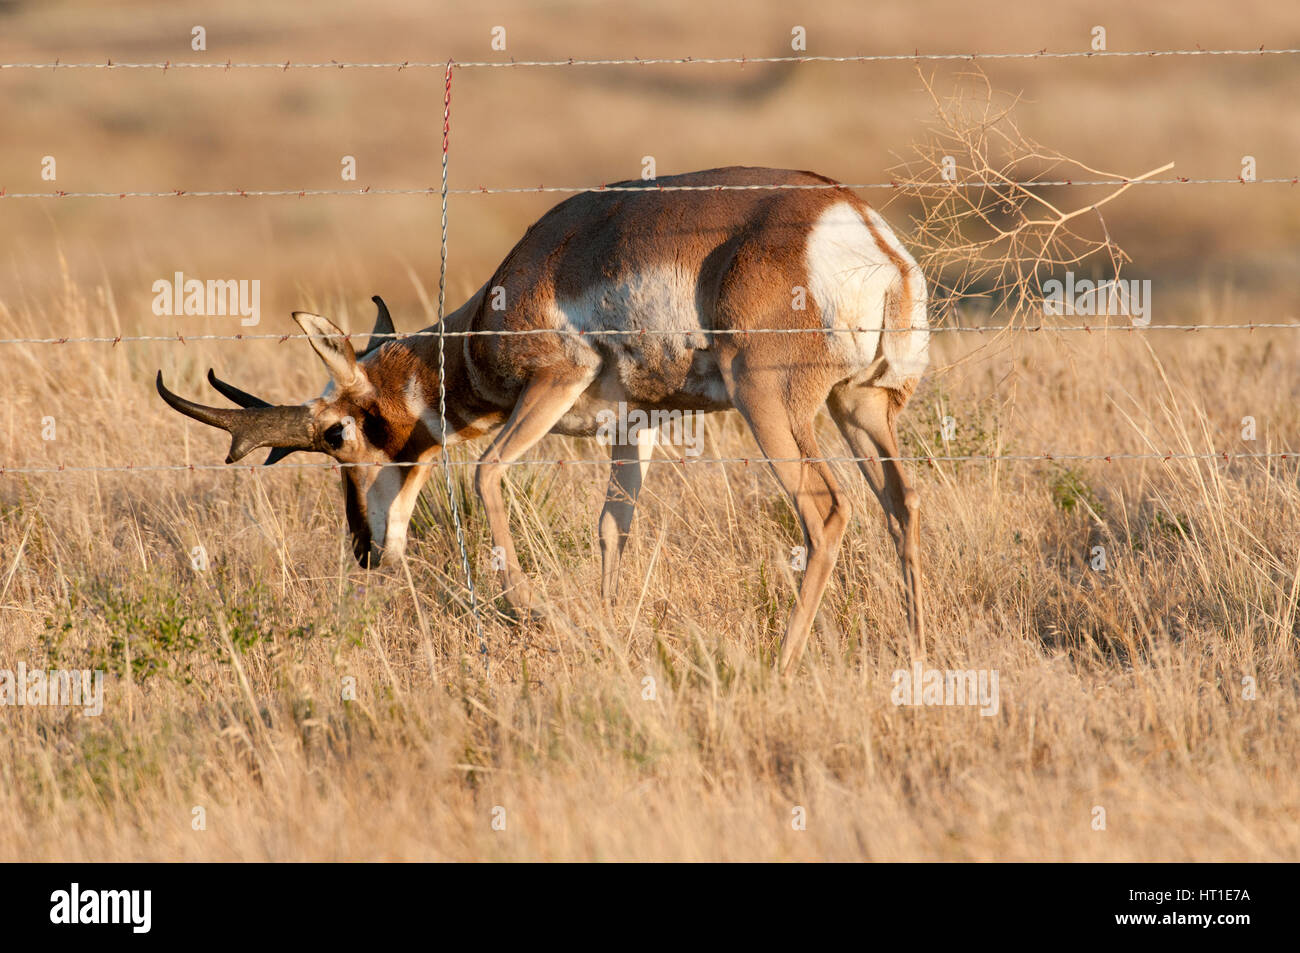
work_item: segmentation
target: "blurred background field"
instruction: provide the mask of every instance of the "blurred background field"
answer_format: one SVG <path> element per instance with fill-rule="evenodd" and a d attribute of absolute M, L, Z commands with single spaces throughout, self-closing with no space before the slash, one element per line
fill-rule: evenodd
<path fill-rule="evenodd" d="M 677 2 L 625 5 L 570 2 L 470 5 L 393 1 L 364 8 L 333 1 L 282 9 L 255 3 L 51 3 L 8 3 L 0 15 L 0 54 L 5 60 L 416 61 L 789 54 L 792 25 L 805 26 L 812 55 L 1086 50 L 1094 24 L 1107 27 L 1109 49 L 1295 47 L 1300 44 L 1300 14 L 1284 4 L 999 4 L 994 14 L 970 4 L 912 3 L 865 11 L 855 3 L 731 6 Z M 6 72 L 0 80 L 4 106 L 0 186 L 11 192 L 266 188 L 425 187 L 438 185 L 443 80 L 438 71 Z M 910 62 L 854 64 L 672 66 L 463 71 L 454 78 L 451 186 L 596 185 L 640 175 L 642 156 L 654 155 L 660 175 L 733 164 L 809 168 L 846 182 L 885 182 L 930 109 Z M 380 291 L 409 321 L 424 322 L 407 268 L 428 282 L 438 261 L 437 199 L 339 197 L 5 202 L 0 267 L 7 305 L 59 283 L 48 263 L 62 249 L 76 280 L 110 278 L 119 308 L 165 334 L 174 328 L 148 311 L 152 279 L 175 272 L 260 277 L 270 326 L 285 327 L 306 283 L 355 304 Z M 1033 138 L 1092 165 L 1131 176 L 1174 160 L 1176 176 L 1235 178 L 1244 155 L 1256 156 L 1260 177 L 1300 176 L 1300 128 L 1295 123 L 1295 57 L 985 61 L 993 86 L 1023 96 L 1019 118 Z M 1138 256 L 1132 272 L 1157 281 L 1167 303 L 1182 290 L 1233 284 L 1261 295 L 1260 307 L 1294 309 L 1296 283 L 1290 254 L 1300 235 L 1293 191 L 1285 186 L 1140 188 L 1109 212 L 1108 222 Z M 451 288 L 456 299 L 477 287 L 526 227 L 558 196 L 461 196 L 451 202 Z M 190 29 L 198 23 L 207 29 L 207 53 L 190 51 Z M 340 181 L 341 156 L 357 156 L 357 183 Z M 44 155 L 58 159 L 57 184 L 39 179 Z M 929 63 L 940 82 L 963 68 L 960 63 Z M 505 25 L 508 50 L 492 51 L 490 30 Z"/>
<path fill-rule="evenodd" d="M 1001 671 L 1002 712 L 893 708 L 889 675 L 909 664 L 891 554 L 875 502 L 851 473 L 856 518 L 805 665 L 785 684 L 768 667 L 793 595 L 787 557 L 798 531 L 776 485 L 761 468 L 655 465 L 623 571 L 624 602 L 610 615 L 594 603 L 599 563 L 593 532 L 604 470 L 529 468 L 514 473 L 513 513 L 526 568 L 581 632 L 512 627 L 498 614 L 481 513 L 460 479 L 494 667 L 483 676 L 443 496 L 429 491 L 406 575 L 358 571 L 347 552 L 335 476 L 322 472 L 0 475 L 0 665 L 101 666 L 110 672 L 106 714 L 0 711 L 0 856 L 9 859 L 1300 859 L 1297 610 L 1300 552 L 1295 461 L 1231 461 L 913 466 L 923 500 L 933 666 Z M 805 25 L 812 55 L 1086 49 L 1093 25 L 1105 25 L 1110 49 L 1300 47 L 1300 12 L 1277 3 L 908 5 L 500 4 L 28 3 L 0 2 L 0 61 L 409 61 L 786 54 L 792 25 Z M 369 329 L 372 293 L 383 293 L 403 331 L 431 323 L 440 244 L 437 197 L 0 199 L 0 337 L 241 332 L 237 319 L 154 316 L 151 283 L 172 275 L 261 279 L 262 332 L 292 332 L 291 309 L 321 310 L 352 330 Z M 442 71 L 1 71 L 0 186 L 8 192 L 437 186 Z M 881 182 L 921 132 L 929 107 L 912 63 L 465 70 L 454 76 L 451 186 L 593 185 L 637 176 L 648 154 L 664 174 L 733 163 L 808 168 L 844 181 Z M 1295 331 L 937 337 L 934 367 L 902 421 L 909 454 L 1293 451 L 1300 415 Z M 1174 160 L 1176 176 L 1233 178 L 1252 154 L 1261 177 L 1300 175 L 1296 56 L 985 61 L 993 86 L 1022 96 L 1018 119 L 1033 138 L 1093 166 L 1133 175 Z M 151 390 L 156 369 L 194 395 L 208 366 L 273 400 L 299 400 L 320 390 L 321 368 L 302 342 L 4 345 L 0 464 L 219 463 L 224 439 L 167 411 Z M 1107 226 L 1133 259 L 1125 275 L 1153 280 L 1154 323 L 1296 322 L 1300 185 L 1136 187 L 1107 210 Z M 448 300 L 458 305 L 557 195 L 453 196 Z M 753 442 L 732 413 L 708 421 L 706 455 L 749 456 Z M 600 447 L 548 437 L 540 458 L 594 458 Z M 868 192 L 906 242 L 908 209 Z M 1062 188 L 1046 194 L 1072 208 L 1090 193 Z M 357 182 L 339 180 L 341 156 L 357 157 Z M 1095 545 L 1110 553 L 1106 575 L 1087 566 Z M 207 28 L 207 53 L 189 50 L 193 25 Z M 489 49 L 494 25 L 507 27 L 507 52 Z M 194 545 L 211 553 L 206 573 L 190 568 Z M 57 182 L 39 178 L 44 155 L 57 158 Z M 791 830 L 793 807 L 808 808 L 808 830 Z M 941 85 L 964 67 L 928 64 Z M 495 806 L 507 808 L 507 831 L 490 828 Z M 341 700 L 343 679 L 357 679 L 357 701 Z M 57 420 L 57 440 L 42 440 L 42 417 Z M 1106 807 L 1108 830 L 1092 830 L 1094 807 Z"/>

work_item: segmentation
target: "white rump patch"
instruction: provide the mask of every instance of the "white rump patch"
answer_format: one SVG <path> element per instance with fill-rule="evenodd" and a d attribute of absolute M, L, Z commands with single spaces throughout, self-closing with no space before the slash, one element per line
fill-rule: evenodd
<path fill-rule="evenodd" d="M 886 298 L 891 287 L 901 288 L 901 273 L 888 254 L 878 246 L 866 222 L 852 205 L 842 202 L 827 207 L 810 230 L 805 255 L 810 291 L 821 312 L 823 326 L 831 331 L 830 352 L 852 368 L 865 369 L 876 358 L 885 321 Z M 919 376 L 926 366 L 927 334 L 924 330 L 910 335 L 892 335 L 900 340 L 886 342 L 885 353 L 888 366 L 877 380 L 890 387 L 896 377 Z M 909 316 L 912 327 L 926 328 L 924 279 L 918 269 L 912 272 L 912 312 Z M 881 241 L 914 270 L 916 265 L 880 216 L 867 210 Z"/>

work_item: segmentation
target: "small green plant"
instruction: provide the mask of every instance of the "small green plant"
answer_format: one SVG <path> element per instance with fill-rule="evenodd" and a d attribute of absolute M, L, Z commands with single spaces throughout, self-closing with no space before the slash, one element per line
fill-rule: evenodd
<path fill-rule="evenodd" d="M 1174 540 L 1186 539 L 1190 534 L 1190 519 L 1182 514 L 1170 515 L 1158 510 L 1154 514 L 1152 525 L 1153 533 L 1168 537 Z"/>
<path fill-rule="evenodd" d="M 990 407 L 986 400 L 957 406 L 940 388 L 932 401 L 924 404 L 911 403 L 900 419 L 899 441 L 901 455 L 911 457 L 943 456 L 948 457 L 987 457 L 999 452 L 1009 452 L 1007 447 L 999 445 L 998 435 L 1001 429 L 995 407 Z M 960 468 L 963 461 L 952 461 L 953 470 Z"/>
<path fill-rule="evenodd" d="M 305 638 L 314 635 L 314 624 L 281 628 L 274 623 L 274 619 L 264 619 L 260 604 L 243 604 L 227 605 L 224 610 L 228 635 L 234 648 L 242 654 L 257 645 L 275 642 L 277 631 L 289 638 Z M 258 595 L 262 587 L 254 586 L 245 595 Z"/>
<path fill-rule="evenodd" d="M 1050 487 L 1053 502 L 1058 508 L 1070 514 L 1077 509 L 1089 510 L 1100 517 L 1104 511 L 1104 506 L 1094 490 L 1079 471 L 1073 468 L 1063 468 L 1053 477 Z"/>
<path fill-rule="evenodd" d="M 234 601 L 223 596 L 223 579 L 207 590 L 173 590 L 152 582 L 130 586 L 106 580 L 95 580 L 84 593 L 85 616 L 99 619 L 107 630 L 107 638 L 90 648 L 90 666 L 120 677 L 125 676 L 129 663 L 131 679 L 139 684 L 165 671 L 187 684 L 193 680 L 194 661 L 205 656 L 224 663 L 229 661 L 226 649 L 217 634 L 216 617 L 222 613 L 231 644 L 240 654 L 280 638 L 300 639 L 316 635 L 314 625 L 289 625 L 278 619 L 280 603 L 263 583 L 248 584 Z M 70 612 L 46 621 L 47 644 L 57 650 L 68 632 L 84 622 Z"/>
<path fill-rule="evenodd" d="M 801 542 L 803 538 L 803 532 L 794 509 L 787 496 L 783 494 L 779 496 L 772 496 L 761 504 L 763 512 L 777 525 L 785 536 L 797 542 Z"/>
<path fill-rule="evenodd" d="M 139 683 L 169 668 L 176 667 L 187 682 L 191 664 L 183 657 L 199 648 L 202 639 L 192 618 L 183 608 L 176 594 L 150 591 L 136 595 L 125 590 L 97 587 L 91 598 L 109 631 L 107 642 L 92 653 L 95 667 L 119 676 L 125 675 L 129 663 L 131 679 Z"/>

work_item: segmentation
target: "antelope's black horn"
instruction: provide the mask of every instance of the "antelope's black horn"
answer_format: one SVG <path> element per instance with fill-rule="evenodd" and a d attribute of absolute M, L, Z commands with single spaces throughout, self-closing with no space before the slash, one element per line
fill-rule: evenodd
<path fill-rule="evenodd" d="M 232 438 L 230 451 L 226 463 L 236 462 L 258 447 L 275 447 L 291 451 L 315 449 L 312 412 L 304 405 L 285 406 L 271 405 L 247 406 L 236 409 L 211 407 L 190 401 L 175 394 L 166 388 L 160 370 L 156 379 L 156 387 L 160 395 L 169 406 L 188 417 L 229 432 Z M 241 397 L 235 397 L 218 387 L 225 394 L 238 402 L 243 399 L 258 400 L 234 388 L 229 389 Z"/>
<path fill-rule="evenodd" d="M 358 358 L 363 357 L 377 348 L 387 341 L 394 339 L 395 329 L 390 313 L 383 299 L 379 295 L 374 295 L 371 300 L 376 304 L 378 311 L 375 324 L 365 348 L 358 354 Z"/>
<path fill-rule="evenodd" d="M 207 376 L 209 383 L 217 390 L 233 402 L 244 408 L 266 407 L 273 406 L 268 402 L 256 397 L 225 382 L 216 376 L 214 370 L 209 369 Z"/>

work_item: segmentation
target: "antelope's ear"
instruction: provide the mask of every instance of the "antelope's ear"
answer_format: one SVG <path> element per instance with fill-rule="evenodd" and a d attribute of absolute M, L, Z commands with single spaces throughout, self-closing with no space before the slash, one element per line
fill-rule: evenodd
<path fill-rule="evenodd" d="M 357 360 L 354 348 L 344 336 L 344 332 L 326 318 L 312 313 L 296 311 L 292 316 L 305 333 L 309 335 L 309 343 L 325 364 L 339 389 L 345 390 L 357 384 L 363 376 L 357 366 Z"/>

